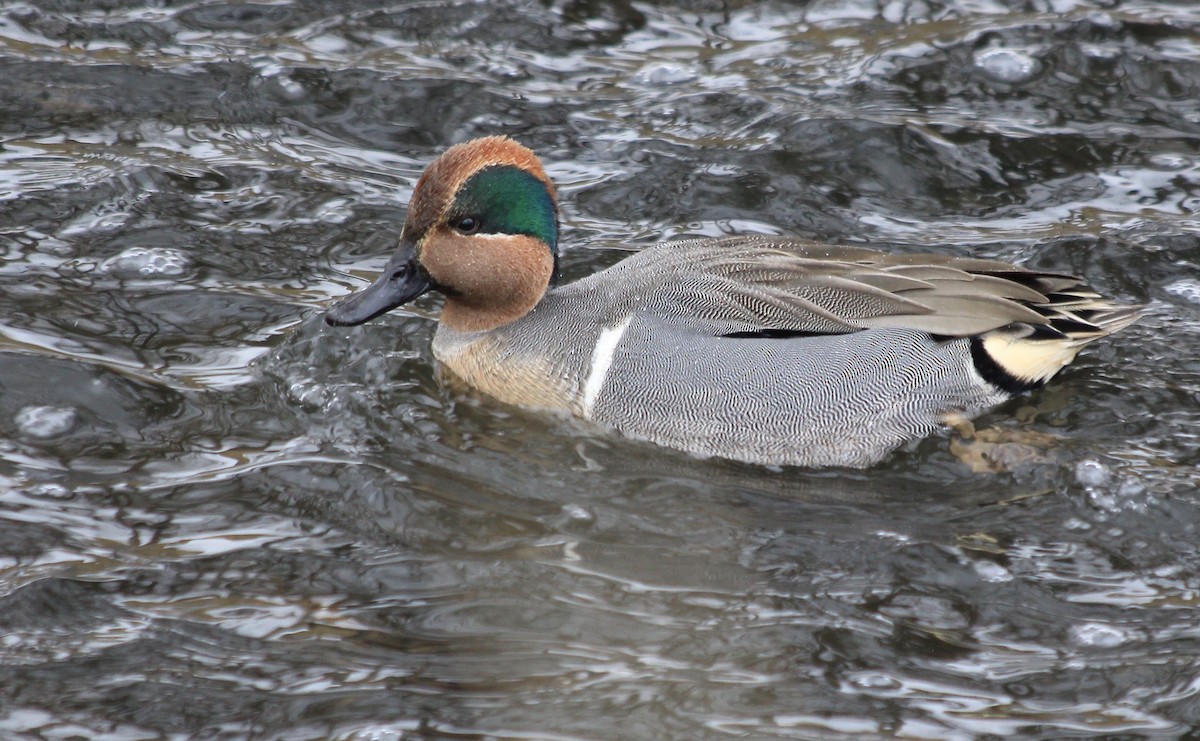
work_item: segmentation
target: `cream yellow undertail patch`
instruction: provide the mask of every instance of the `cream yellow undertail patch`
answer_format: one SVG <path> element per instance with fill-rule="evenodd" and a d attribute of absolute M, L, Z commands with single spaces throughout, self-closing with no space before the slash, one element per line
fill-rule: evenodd
<path fill-rule="evenodd" d="M 1084 343 L 1070 339 L 1032 339 L 1002 332 L 993 332 L 982 337 L 983 350 L 1003 370 L 1014 378 L 1027 383 L 1041 383 L 1047 381 L 1073 360 Z"/>

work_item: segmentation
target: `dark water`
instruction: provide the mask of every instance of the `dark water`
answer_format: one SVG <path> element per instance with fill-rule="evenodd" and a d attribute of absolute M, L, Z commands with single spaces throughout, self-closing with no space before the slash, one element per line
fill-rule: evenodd
<path fill-rule="evenodd" d="M 0 4 L 0 731 L 2 739 L 537 739 L 1178 738 L 1200 723 L 1200 135 L 1200 8 L 1188 2 L 975 1 L 697 2 L 140 3 L 66 1 Z M 690 457 L 474 398 L 441 384 L 429 352 L 436 298 L 364 328 L 330 330 L 319 311 L 380 269 L 400 229 L 415 176 L 446 145 L 491 132 L 512 134 L 541 153 L 564 201 L 564 264 L 573 278 L 615 261 L 621 248 L 675 235 L 762 231 L 1005 259 L 1083 275 L 1105 293 L 1152 306 L 1144 321 L 1086 353 L 1058 382 L 979 421 L 979 427 L 1014 439 L 992 447 L 932 438 L 865 472 L 774 470 Z"/>

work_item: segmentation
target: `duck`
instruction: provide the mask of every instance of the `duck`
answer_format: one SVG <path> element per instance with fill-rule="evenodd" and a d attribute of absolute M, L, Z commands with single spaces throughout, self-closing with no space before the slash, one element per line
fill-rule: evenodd
<path fill-rule="evenodd" d="M 890 254 L 863 247 L 829 245 L 802 238 L 752 234 L 668 241 L 644 248 L 606 269 L 565 285 L 559 282 L 559 208 L 555 188 L 534 152 L 509 137 L 491 136 L 453 145 L 431 162 L 416 183 L 396 250 L 374 283 L 329 307 L 323 318 L 331 326 L 360 325 L 432 291 L 444 296 L 431 353 L 454 377 L 501 403 L 577 417 L 627 436 L 693 454 L 771 466 L 863 468 L 877 464 L 900 446 L 975 416 L 1051 380 L 1088 344 L 1126 327 L 1143 315 L 1143 307 L 1106 299 L 1072 275 L 1038 271 L 997 260 L 933 254 Z"/>

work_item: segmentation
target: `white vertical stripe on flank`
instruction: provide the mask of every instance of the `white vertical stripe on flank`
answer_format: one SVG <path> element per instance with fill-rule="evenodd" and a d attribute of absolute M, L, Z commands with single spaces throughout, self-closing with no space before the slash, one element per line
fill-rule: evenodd
<path fill-rule="evenodd" d="M 606 378 L 612 362 L 615 350 L 633 317 L 630 315 L 616 325 L 603 329 L 596 342 L 592 355 L 590 368 L 584 390 L 583 411 L 585 417 L 590 418 L 596 401 Z"/>

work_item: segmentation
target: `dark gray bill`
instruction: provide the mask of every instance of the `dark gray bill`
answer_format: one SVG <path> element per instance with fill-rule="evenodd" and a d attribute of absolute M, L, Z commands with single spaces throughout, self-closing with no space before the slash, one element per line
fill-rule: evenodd
<path fill-rule="evenodd" d="M 357 325 L 368 321 L 392 309 L 409 302 L 432 289 L 431 279 L 417 259 L 414 247 L 410 244 L 402 242 L 382 273 L 370 286 L 342 300 L 327 311 L 324 318 L 327 324 L 335 326 Z"/>

